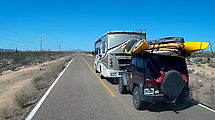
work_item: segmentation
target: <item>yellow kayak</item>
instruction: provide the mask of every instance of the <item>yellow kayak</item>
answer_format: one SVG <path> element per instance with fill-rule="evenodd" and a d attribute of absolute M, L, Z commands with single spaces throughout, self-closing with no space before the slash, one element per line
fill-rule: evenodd
<path fill-rule="evenodd" d="M 132 46 L 130 43 L 129 47 L 130 45 L 129 49 L 125 49 L 127 48 L 125 44 L 122 48 L 123 52 L 127 54 L 138 53 L 144 51 L 148 52 L 157 51 L 164 51 L 162 50 L 171 51 L 175 51 L 175 52 L 180 54 L 181 52 L 185 50 L 186 52 L 186 54 L 190 54 L 197 51 L 205 49 L 208 47 L 209 43 L 205 42 L 193 42 L 177 43 L 172 43 L 158 44 L 150 45 L 144 40 L 140 40 L 135 42 L 134 43 L 134 40 Z"/>
<path fill-rule="evenodd" d="M 162 44 L 148 45 L 148 43 L 144 40 L 140 40 L 133 44 L 134 45 L 130 48 L 132 49 L 126 49 L 126 45 L 123 46 L 122 49 L 124 52 L 124 53 L 128 54 L 137 53 L 144 51 L 148 51 L 147 52 L 151 50 L 151 51 L 155 51 L 164 50 L 164 48 L 166 48 L 165 50 L 170 50 L 168 51 L 177 50 L 178 52 L 178 49 L 183 49 L 184 45 L 179 43 L 174 43 Z"/>
<path fill-rule="evenodd" d="M 169 48 L 182 49 L 184 48 L 184 45 L 180 43 L 169 43 L 165 44 L 161 44 L 149 45 L 148 49 L 158 49 L 159 50 L 161 48 Z"/>
<path fill-rule="evenodd" d="M 186 42 L 184 43 L 185 47 L 184 48 L 187 54 L 190 54 L 197 51 L 205 49 L 208 47 L 209 43 L 205 42 Z"/>
<path fill-rule="evenodd" d="M 144 49 L 148 49 L 149 47 L 148 43 L 144 40 L 143 41 L 141 40 L 139 41 L 135 44 L 132 52 L 134 53 L 138 53 L 144 50 Z"/>
<path fill-rule="evenodd" d="M 137 53 L 138 53 L 148 48 L 149 48 L 149 46 L 145 40 L 137 40 L 139 41 L 136 40 L 134 41 L 130 41 L 125 45 L 121 47 L 124 53 L 128 54 Z"/>

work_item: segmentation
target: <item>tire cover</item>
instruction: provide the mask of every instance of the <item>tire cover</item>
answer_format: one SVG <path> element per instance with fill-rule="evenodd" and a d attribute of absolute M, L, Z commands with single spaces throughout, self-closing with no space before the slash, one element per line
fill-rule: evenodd
<path fill-rule="evenodd" d="M 165 96 L 170 100 L 175 100 L 180 93 L 183 88 L 185 84 L 184 79 L 181 74 L 177 71 L 173 70 L 166 72 L 161 85 L 161 88 Z"/>

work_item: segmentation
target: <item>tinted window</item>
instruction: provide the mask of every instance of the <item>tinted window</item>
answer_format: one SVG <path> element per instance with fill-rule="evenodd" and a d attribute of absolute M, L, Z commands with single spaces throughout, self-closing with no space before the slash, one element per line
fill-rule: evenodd
<path fill-rule="evenodd" d="M 100 48 L 101 42 L 96 42 L 95 45 L 95 54 L 99 54 L 99 50 Z"/>
<path fill-rule="evenodd" d="M 164 56 L 160 56 L 156 55 L 158 56 L 152 56 L 151 59 L 152 62 L 158 71 L 161 71 L 159 70 L 166 72 L 171 70 L 175 70 L 180 72 L 182 74 L 187 74 L 187 71 L 186 62 L 184 58 L 176 57 Z"/>
<path fill-rule="evenodd" d="M 162 71 L 166 72 L 171 70 L 175 70 L 181 73 L 181 74 L 185 74 L 188 75 L 186 64 L 186 62 L 184 58 L 168 56 L 156 55 L 151 55 L 153 56 L 148 56 L 145 60 L 146 71 L 145 76 L 146 74 L 146 79 L 148 79 L 157 78 L 160 71 Z"/>
<path fill-rule="evenodd" d="M 143 73 L 144 72 L 143 59 L 144 58 L 137 58 L 137 67 L 136 68 L 137 72 L 139 72 Z"/>
<path fill-rule="evenodd" d="M 105 53 L 105 49 L 106 45 L 105 47 L 105 41 L 103 41 L 102 44 L 102 53 Z"/>
<path fill-rule="evenodd" d="M 99 48 L 96 48 L 95 50 L 95 54 L 99 54 L 98 53 Z"/>
<path fill-rule="evenodd" d="M 158 71 L 155 67 L 151 60 L 152 59 L 147 58 L 146 60 L 145 58 L 145 65 L 146 69 L 144 70 L 146 70 L 145 75 L 146 79 L 148 79 L 157 78 L 158 76 Z"/>
<path fill-rule="evenodd" d="M 135 69 L 136 67 L 136 60 L 137 62 L 136 58 L 133 58 L 131 64 L 131 69 Z"/>

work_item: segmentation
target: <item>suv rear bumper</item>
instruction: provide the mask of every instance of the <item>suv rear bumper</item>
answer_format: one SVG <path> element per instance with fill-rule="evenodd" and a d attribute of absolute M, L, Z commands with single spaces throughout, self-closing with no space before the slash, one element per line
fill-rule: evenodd
<path fill-rule="evenodd" d="M 147 95 L 141 94 L 141 100 L 145 102 L 166 102 L 168 100 L 163 94 L 151 95 Z M 185 97 L 188 97 L 189 96 L 189 92 L 184 93 L 186 94 Z"/>
<path fill-rule="evenodd" d="M 163 102 L 167 101 L 167 99 L 163 94 L 151 95 L 147 95 L 141 94 L 141 100 L 145 102 Z"/>

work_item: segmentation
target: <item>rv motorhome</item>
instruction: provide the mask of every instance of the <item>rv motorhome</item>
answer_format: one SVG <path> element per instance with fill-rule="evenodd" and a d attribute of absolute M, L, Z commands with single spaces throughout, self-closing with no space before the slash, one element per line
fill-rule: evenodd
<path fill-rule="evenodd" d="M 111 31 L 113 32 L 108 32 L 95 42 L 95 53 L 96 57 L 94 63 L 94 68 L 98 74 L 99 72 L 101 77 L 110 78 L 117 78 L 121 77 L 120 73 L 125 69 L 125 66 L 130 64 L 131 59 L 131 55 L 124 54 L 121 47 L 127 42 L 132 40 L 141 39 L 146 39 L 146 33 L 135 32 L 127 31 Z"/>

